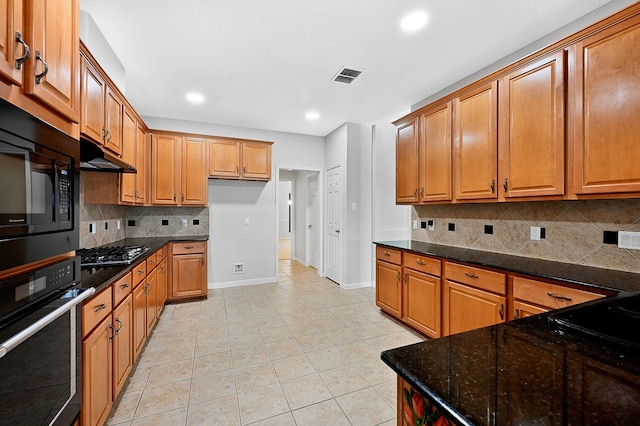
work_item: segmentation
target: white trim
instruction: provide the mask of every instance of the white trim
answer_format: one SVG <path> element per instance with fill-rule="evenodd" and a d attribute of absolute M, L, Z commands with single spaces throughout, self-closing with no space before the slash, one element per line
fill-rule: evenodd
<path fill-rule="evenodd" d="M 347 290 L 360 288 L 375 287 L 372 282 L 360 282 L 362 283 L 344 284 L 343 284 L 338 285 L 342 288 Z"/>
<path fill-rule="evenodd" d="M 291 260 L 294 261 L 295 261 L 305 267 L 309 267 L 310 265 L 304 260 L 297 257 L 292 257 Z"/>
<path fill-rule="evenodd" d="M 219 289 L 224 288 L 237 287 L 251 285 L 270 284 L 279 282 L 277 277 L 265 277 L 267 278 L 249 279 L 251 280 L 233 281 L 213 283 L 208 283 L 207 288 L 210 289 Z"/>

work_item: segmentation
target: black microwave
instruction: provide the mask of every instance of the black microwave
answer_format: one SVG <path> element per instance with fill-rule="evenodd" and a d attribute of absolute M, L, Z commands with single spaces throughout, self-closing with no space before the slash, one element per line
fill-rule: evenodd
<path fill-rule="evenodd" d="M 0 271 L 73 251 L 79 248 L 79 198 L 78 183 L 79 141 L 54 128 L 5 101 L 0 99 L 0 183 L 4 189 L 0 196 Z"/>

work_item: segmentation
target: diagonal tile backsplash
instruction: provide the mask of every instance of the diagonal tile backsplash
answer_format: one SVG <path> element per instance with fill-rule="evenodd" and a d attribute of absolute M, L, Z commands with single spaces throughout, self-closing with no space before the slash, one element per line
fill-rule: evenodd
<path fill-rule="evenodd" d="M 454 246 L 591 266 L 635 272 L 640 272 L 640 250 L 621 249 L 614 245 L 603 243 L 603 231 L 640 231 L 640 199 L 624 200 L 596 200 L 508 203 L 466 204 L 422 206 L 413 206 L 411 219 L 419 221 L 418 229 L 412 231 L 412 239 L 422 241 Z M 530 239 L 530 230 L 532 226 L 545 228 L 545 238 L 535 241 Z M 436 225 L 434 230 L 421 229 L 421 223 L 432 219 Z M 493 225 L 493 234 L 485 234 L 485 225 Z M 447 230 L 450 223 L 455 224 L 455 231 Z"/>

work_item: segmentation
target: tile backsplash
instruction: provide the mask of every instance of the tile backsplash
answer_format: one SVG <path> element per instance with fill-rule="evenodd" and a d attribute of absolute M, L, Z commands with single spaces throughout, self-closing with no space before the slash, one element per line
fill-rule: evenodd
<path fill-rule="evenodd" d="M 640 232 L 640 200 L 594 200 L 541 202 L 438 205 L 430 206 L 413 206 L 412 219 L 418 221 L 418 229 L 412 231 L 412 239 L 441 244 L 590 266 L 634 272 L 640 272 L 640 250 L 621 249 L 614 244 L 603 244 L 603 231 L 629 231 Z M 530 239 L 530 227 L 541 227 L 545 229 L 544 237 L 538 241 Z M 422 228 L 422 222 L 434 221 L 434 229 Z"/>
<path fill-rule="evenodd" d="M 209 207 L 151 207 L 99 205 L 84 204 L 81 194 L 80 213 L 80 248 L 91 248 L 127 238 L 201 235 L 209 233 Z M 95 224 L 95 234 L 89 232 L 90 224 Z M 187 227 L 182 226 L 182 219 L 186 220 Z M 117 229 L 119 221 L 121 229 Z M 135 226 L 129 225 L 135 223 Z"/>

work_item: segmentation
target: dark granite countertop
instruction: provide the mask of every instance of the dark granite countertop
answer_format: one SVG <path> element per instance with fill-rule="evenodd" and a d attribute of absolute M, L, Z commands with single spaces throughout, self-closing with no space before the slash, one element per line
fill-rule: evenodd
<path fill-rule="evenodd" d="M 104 245 L 104 247 L 115 247 L 135 245 L 142 245 L 150 248 L 131 265 L 124 265 L 97 267 L 83 267 L 81 270 L 81 287 L 86 288 L 94 287 L 96 290 L 96 294 L 118 279 L 125 275 L 131 268 L 147 258 L 161 247 L 170 242 L 191 241 L 208 241 L 209 235 L 199 235 L 197 236 L 154 237 L 148 238 L 128 238 Z"/>
<path fill-rule="evenodd" d="M 526 274 L 534 277 L 545 278 L 578 285 L 625 292 L 640 292 L 640 274 L 578 265 L 496 253 L 435 244 L 409 240 L 385 241 L 375 242 L 377 245 L 406 250 L 421 254 L 434 256 L 446 259 L 470 263 L 481 266 L 495 268 L 511 272 Z"/>
<path fill-rule="evenodd" d="M 640 353 L 635 349 L 604 342 L 562 327 L 548 320 L 550 313 L 522 319 L 382 352 L 381 357 L 396 373 L 439 408 L 452 420 L 462 425 L 605 424 L 636 424 L 640 415 Z M 564 309 L 585 309 L 585 305 Z M 603 302 L 595 301 L 586 305 Z"/>

